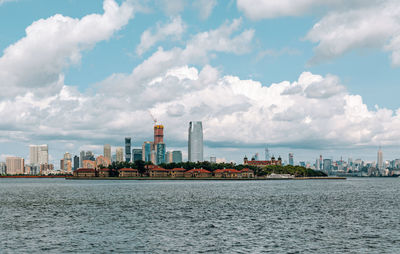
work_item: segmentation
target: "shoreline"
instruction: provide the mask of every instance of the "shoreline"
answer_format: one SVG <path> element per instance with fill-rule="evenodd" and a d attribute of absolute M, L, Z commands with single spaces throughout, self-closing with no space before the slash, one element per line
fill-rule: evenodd
<path fill-rule="evenodd" d="M 152 177 L 66 177 L 65 180 L 135 180 L 139 181 L 148 180 L 161 180 L 190 181 L 197 181 L 201 180 L 206 181 L 254 181 L 277 180 L 346 180 L 346 177 L 309 177 L 287 178 L 184 178 Z"/>

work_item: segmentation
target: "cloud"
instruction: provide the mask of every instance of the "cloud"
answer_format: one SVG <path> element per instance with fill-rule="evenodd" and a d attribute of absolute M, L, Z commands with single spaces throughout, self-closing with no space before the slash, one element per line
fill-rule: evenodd
<path fill-rule="evenodd" d="M 162 10 L 168 15 L 176 15 L 183 11 L 186 5 L 185 0 L 157 0 L 156 3 L 157 6 L 161 6 Z"/>
<path fill-rule="evenodd" d="M 400 64 L 397 60 L 398 49 L 396 39 L 400 34 L 400 21 L 398 17 L 400 14 L 400 7 L 396 1 L 384 1 L 380 4 L 341 12 L 333 12 L 327 15 L 317 22 L 304 38 L 318 44 L 315 50 L 315 56 L 310 63 L 317 63 L 321 61 L 339 56 L 349 51 L 360 48 L 382 48 L 392 52 L 392 62 L 395 66 Z"/>
<path fill-rule="evenodd" d="M 35 94 L 46 95 L 54 94 L 62 88 L 63 82 L 63 71 L 68 67 L 80 62 L 82 51 L 92 48 L 97 42 L 109 39 L 113 34 L 127 24 L 133 15 L 133 7 L 125 2 L 120 6 L 113 0 L 105 0 L 103 4 L 104 12 L 102 15 L 96 14 L 87 15 L 81 19 L 75 19 L 58 14 L 46 19 L 41 19 L 35 22 L 26 28 L 26 36 L 4 50 L 4 54 L 0 57 L 0 88 L 2 91 L 0 97 L 6 97 L 18 95 L 23 95 L 27 89 Z"/>
<path fill-rule="evenodd" d="M 136 51 L 138 55 L 141 55 L 154 46 L 157 42 L 162 41 L 167 39 L 172 40 L 180 40 L 182 35 L 187 27 L 179 16 L 178 17 L 172 18 L 169 23 L 165 24 L 158 24 L 153 34 L 150 28 L 142 33 L 140 43 L 137 48 Z"/>
<path fill-rule="evenodd" d="M 208 18 L 211 14 L 213 10 L 217 4 L 217 1 L 215 0 L 197 0 L 193 2 L 193 7 L 199 10 L 199 14 L 200 18 L 204 20 Z"/>
<path fill-rule="evenodd" d="M 4 4 L 8 2 L 15 2 L 19 0 L 0 0 L 0 7 L 3 3 Z"/>
<path fill-rule="evenodd" d="M 400 7 L 397 0 L 328 0 L 324 1 L 314 0 L 283 0 L 279 1 L 269 0 L 237 0 L 237 7 L 249 18 L 255 20 L 275 18 L 289 16 L 300 16 L 312 13 L 322 15 L 322 17 L 305 36 L 305 39 L 318 44 L 314 50 L 316 55 L 308 62 L 315 64 L 340 56 L 350 51 L 360 49 L 382 49 L 391 53 L 392 66 L 400 66 L 400 49 L 399 45 L 400 37 Z"/>
<path fill-rule="evenodd" d="M 247 17 L 254 20 L 267 19 L 290 16 L 299 16 L 307 14 L 317 10 L 325 11 L 334 9 L 337 10 L 347 10 L 363 6 L 372 5 L 382 2 L 381 0 L 326 0 L 322 1 L 318 0 L 282 0 L 278 1 L 272 0 L 238 0 L 237 5 L 238 9 L 244 12 Z"/>

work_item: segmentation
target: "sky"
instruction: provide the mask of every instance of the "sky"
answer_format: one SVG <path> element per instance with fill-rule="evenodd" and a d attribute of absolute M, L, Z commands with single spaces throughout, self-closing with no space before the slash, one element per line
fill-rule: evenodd
<path fill-rule="evenodd" d="M 78 154 L 80 150 L 91 150 L 101 155 L 103 145 L 122 146 L 126 135 L 133 138 L 133 147 L 141 147 L 142 142 L 153 139 L 153 115 L 165 128 L 165 142 L 168 150 L 182 150 L 186 159 L 189 121 L 203 121 L 206 159 L 214 155 L 221 160 L 241 162 L 245 155 L 250 156 L 258 152 L 263 159 L 266 145 L 272 155 L 279 156 L 286 160 L 289 152 L 294 153 L 295 161 L 314 161 L 321 153 L 325 158 L 340 159 L 349 157 L 375 161 L 378 147 L 382 147 L 385 159 L 400 158 L 400 113 L 398 96 L 400 92 L 400 7 L 397 0 L 232 0 L 228 1 L 206 0 L 84 0 L 0 0 L 0 161 L 11 155 L 28 158 L 30 144 L 49 144 L 50 161 L 57 166 L 64 153 Z"/>

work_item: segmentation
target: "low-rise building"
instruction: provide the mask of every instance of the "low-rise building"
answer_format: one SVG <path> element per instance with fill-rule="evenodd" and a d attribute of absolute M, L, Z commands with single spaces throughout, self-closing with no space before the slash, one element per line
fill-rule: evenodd
<path fill-rule="evenodd" d="M 149 176 L 152 177 L 168 177 L 168 170 L 165 169 L 160 167 L 152 167 L 152 168 L 148 170 Z"/>
<path fill-rule="evenodd" d="M 111 170 L 107 168 L 102 168 L 98 170 L 98 173 L 99 177 L 110 177 L 110 172 Z"/>
<path fill-rule="evenodd" d="M 210 171 L 203 169 L 193 169 L 189 170 L 184 173 L 184 177 L 189 178 L 208 178 L 212 177 L 212 173 Z"/>
<path fill-rule="evenodd" d="M 81 168 L 73 172 L 73 175 L 77 177 L 96 177 L 96 170 L 91 168 Z"/>
<path fill-rule="evenodd" d="M 127 168 L 123 168 L 119 170 L 119 177 L 138 177 L 140 175 L 137 169 Z"/>
<path fill-rule="evenodd" d="M 170 169 L 168 173 L 168 176 L 175 178 L 178 177 L 178 178 L 180 177 L 184 177 L 184 172 L 185 174 L 186 169 L 182 168 L 172 168 L 174 169 Z"/>
<path fill-rule="evenodd" d="M 235 169 L 218 169 L 213 172 L 215 177 L 220 178 L 240 178 L 242 176 L 240 171 L 239 171 Z"/>
<path fill-rule="evenodd" d="M 244 178 L 254 178 L 254 171 L 248 168 L 243 168 L 241 171 L 241 177 Z"/>

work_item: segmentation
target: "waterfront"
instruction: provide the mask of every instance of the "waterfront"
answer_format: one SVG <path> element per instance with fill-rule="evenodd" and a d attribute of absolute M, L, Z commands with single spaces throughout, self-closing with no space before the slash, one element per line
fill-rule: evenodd
<path fill-rule="evenodd" d="M 2 252 L 117 252 L 132 251 L 156 253 L 169 251 L 187 253 L 195 252 L 254 253 L 260 252 L 283 253 L 340 253 L 344 252 L 363 253 L 395 253 L 400 245 L 400 196 L 400 178 L 349 178 L 348 180 L 292 181 L 89 181 L 67 181 L 63 179 L 0 179 L 0 234 Z"/>

